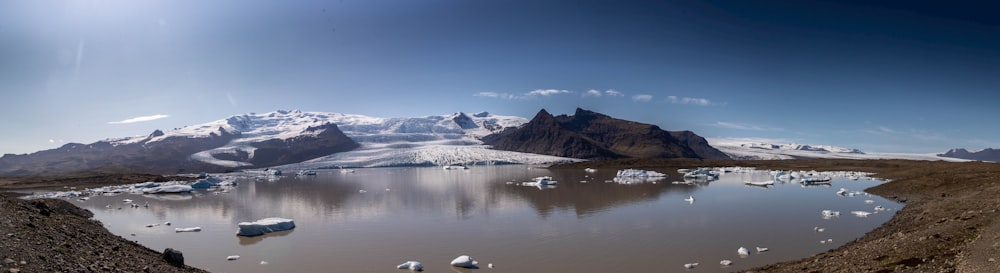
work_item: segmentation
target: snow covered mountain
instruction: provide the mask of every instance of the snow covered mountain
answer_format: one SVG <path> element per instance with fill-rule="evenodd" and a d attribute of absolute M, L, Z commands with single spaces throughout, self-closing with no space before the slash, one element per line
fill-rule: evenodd
<path fill-rule="evenodd" d="M 788 144 L 775 144 L 773 140 L 761 139 L 731 138 L 708 138 L 710 145 L 735 159 L 746 160 L 768 160 L 816 158 L 851 159 L 892 159 L 961 161 L 967 160 L 940 156 L 933 154 L 886 153 L 863 152 L 857 149 L 823 145 Z"/>
<path fill-rule="evenodd" d="M 250 113 L 195 126 L 190 126 L 166 133 L 150 141 L 173 136 L 203 137 L 217 128 L 239 133 L 241 137 L 219 147 L 198 152 L 192 155 L 190 159 L 214 165 L 237 168 L 260 167 L 270 167 L 252 164 L 250 160 L 259 156 L 258 148 L 253 144 L 275 139 L 282 139 L 311 134 L 307 129 L 335 123 L 340 131 L 360 146 L 355 150 L 318 155 L 305 163 L 291 162 L 289 167 L 303 168 L 417 166 L 460 164 L 477 164 L 500 163 L 535 164 L 568 161 L 572 159 L 488 150 L 478 138 L 523 124 L 528 121 L 522 117 L 493 115 L 486 112 L 469 115 L 461 112 L 445 115 L 410 118 L 383 118 L 360 115 L 320 112 L 297 111 L 279 111 L 261 114 Z M 121 139 L 115 143 L 133 143 L 137 138 Z"/>

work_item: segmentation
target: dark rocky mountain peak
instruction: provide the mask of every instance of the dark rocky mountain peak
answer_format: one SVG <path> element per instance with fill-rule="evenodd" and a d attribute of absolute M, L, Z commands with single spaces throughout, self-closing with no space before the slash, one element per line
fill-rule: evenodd
<path fill-rule="evenodd" d="M 657 126 L 613 118 L 603 114 L 578 108 L 572 116 L 563 115 L 553 116 L 543 109 L 528 123 L 516 129 L 506 131 L 485 137 L 483 141 L 494 149 L 588 159 L 631 158 L 695 158 L 718 159 L 729 157 L 709 145 L 704 139 L 689 131 L 683 131 L 675 133 L 662 130 Z"/>
<path fill-rule="evenodd" d="M 950 150 L 947 152 L 942 154 L 938 154 L 938 156 L 982 161 L 1000 162 L 1000 150 L 996 149 L 988 148 L 975 152 L 971 152 L 963 148 L 956 148 Z"/>
<path fill-rule="evenodd" d="M 472 129 L 480 127 L 478 126 L 472 118 L 471 118 L 464 113 L 462 112 L 457 112 L 452 120 L 461 128 L 464 129 Z"/>

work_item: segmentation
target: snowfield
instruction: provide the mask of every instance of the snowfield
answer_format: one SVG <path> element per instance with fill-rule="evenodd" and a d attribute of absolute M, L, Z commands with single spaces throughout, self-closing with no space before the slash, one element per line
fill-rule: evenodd
<path fill-rule="evenodd" d="M 739 160 L 773 160 L 807 158 L 852 159 L 900 159 L 913 160 L 963 162 L 968 160 L 938 156 L 934 154 L 890 153 L 864 152 L 854 149 L 831 146 L 795 144 L 771 144 L 769 140 L 738 138 L 706 138 L 710 145 L 732 157 Z"/>
<path fill-rule="evenodd" d="M 259 114 L 251 113 L 169 131 L 159 136 L 141 136 L 113 140 L 115 144 L 137 143 L 142 141 L 155 142 L 171 137 L 201 138 L 222 134 L 221 130 L 240 137 L 221 147 L 195 153 L 189 157 L 198 161 L 226 167 L 254 167 L 248 162 L 218 159 L 215 155 L 246 153 L 252 158 L 255 150 L 252 143 L 275 139 L 287 139 L 305 135 L 320 134 L 322 130 L 307 131 L 308 128 L 334 123 L 347 136 L 362 146 L 353 151 L 334 154 L 300 163 L 282 166 L 286 168 L 308 168 L 371 167 L 491 164 L 546 164 L 581 161 L 576 159 L 524 153 L 493 150 L 479 140 L 484 136 L 527 123 L 528 119 L 522 117 L 494 115 L 486 112 L 467 114 L 461 112 L 445 115 L 410 118 L 383 118 L 360 115 L 321 112 L 279 111 Z"/>

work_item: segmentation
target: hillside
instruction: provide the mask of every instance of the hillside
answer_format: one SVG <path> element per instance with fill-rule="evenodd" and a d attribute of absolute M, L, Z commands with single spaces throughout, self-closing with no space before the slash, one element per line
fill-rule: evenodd
<path fill-rule="evenodd" d="M 705 139 L 689 131 L 669 132 L 661 129 L 657 126 L 614 118 L 598 113 L 578 108 L 572 116 L 563 115 L 553 116 L 542 108 L 531 121 L 522 126 L 483 138 L 484 144 L 491 145 L 494 149 L 566 157 L 586 159 L 650 158 L 688 158 L 723 159 L 729 157 L 708 145 Z"/>

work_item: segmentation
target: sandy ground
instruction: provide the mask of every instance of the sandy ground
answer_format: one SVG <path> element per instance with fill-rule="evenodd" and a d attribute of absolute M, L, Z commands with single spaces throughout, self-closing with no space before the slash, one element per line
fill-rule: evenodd
<path fill-rule="evenodd" d="M 895 160 L 832 160 L 720 161 L 644 159 L 629 159 L 612 161 L 587 162 L 556 166 L 551 168 L 639 168 L 673 174 L 677 168 L 742 166 L 763 169 L 872 172 L 888 182 L 865 191 L 906 204 L 888 223 L 841 247 L 800 260 L 785 262 L 749 270 L 745 272 L 1000 272 L 1000 221 L 996 220 L 1000 214 L 1000 164 L 973 162 L 962 163 Z M 72 261 L 86 261 L 97 266 L 97 272 L 123 265 L 133 269 L 175 270 L 158 263 L 158 253 L 107 232 L 98 222 L 92 221 L 99 234 L 95 238 L 130 248 L 130 252 L 141 253 L 142 264 L 130 263 L 104 251 L 118 251 L 105 249 L 79 251 L 63 245 L 61 253 L 59 246 L 32 247 L 30 242 L 48 242 L 65 233 L 65 225 L 58 221 L 47 221 L 36 201 L 13 200 L 8 197 L 0 197 L 5 205 L 0 207 L 0 235 L 12 234 L 21 244 L 6 243 L 0 249 L 2 258 L 14 257 L 15 263 L 0 265 L 0 271 L 20 267 L 30 269 L 22 272 L 49 271 L 69 265 L 87 272 L 96 270 L 83 263 L 75 264 L 38 258 L 63 255 Z M 0 178 L 0 190 L 22 189 L 38 187 L 59 188 L 131 183 L 171 178 L 128 174 L 97 177 L 22 178 Z M 86 219 L 79 214 L 90 214 L 67 209 L 53 215 L 73 215 L 65 219 Z M 46 200 L 47 207 L 64 208 L 60 200 Z M 28 259 L 22 266 L 19 259 Z"/>

